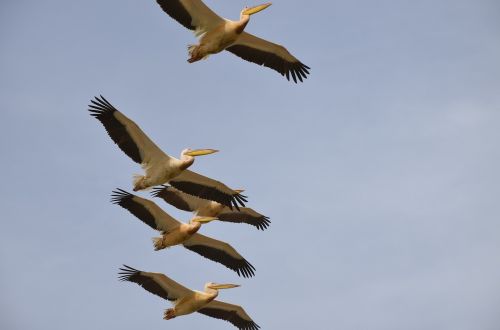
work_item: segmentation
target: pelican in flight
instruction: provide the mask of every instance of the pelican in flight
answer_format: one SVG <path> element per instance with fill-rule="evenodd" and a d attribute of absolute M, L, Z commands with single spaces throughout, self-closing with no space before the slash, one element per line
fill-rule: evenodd
<path fill-rule="evenodd" d="M 174 307 L 164 311 L 164 319 L 168 320 L 180 316 L 189 314 L 196 312 L 215 318 L 228 321 L 241 330 L 256 330 L 260 328 L 248 315 L 241 306 L 231 304 L 215 300 L 218 295 L 218 290 L 239 287 L 239 285 L 231 284 L 217 284 L 212 282 L 206 283 L 204 291 L 194 291 L 187 288 L 176 282 L 165 275 L 160 273 L 146 272 L 135 269 L 124 264 L 120 269 L 119 276 L 120 281 L 128 281 L 136 283 L 141 286 L 146 290 L 173 303 Z"/>
<path fill-rule="evenodd" d="M 151 201 L 129 193 L 120 189 L 113 191 L 111 202 L 117 204 L 126 209 L 140 220 L 152 228 L 161 232 L 161 237 L 152 238 L 155 250 L 160 250 L 169 247 L 182 244 L 186 248 L 197 253 L 206 258 L 219 263 L 236 272 L 239 276 L 250 277 L 254 275 L 255 268 L 245 259 L 230 245 L 226 243 L 197 233 L 201 225 L 218 219 L 214 217 L 202 217 L 196 216 L 188 223 L 182 223 L 176 220 Z"/>
<path fill-rule="evenodd" d="M 249 8 L 245 7 L 241 12 L 239 21 L 233 21 L 220 17 L 200 0 L 156 0 L 165 12 L 185 27 L 194 31 L 195 35 L 200 38 L 198 45 L 189 45 L 188 50 L 190 57 L 187 62 L 192 63 L 206 58 L 210 55 L 226 50 L 247 61 L 268 67 L 278 72 L 289 80 L 291 75 L 294 82 L 301 81 L 306 78 L 310 68 L 292 55 L 282 46 L 257 37 L 244 31 L 252 15 L 269 7 L 271 3 L 264 4 Z"/>
<path fill-rule="evenodd" d="M 231 210 L 231 209 L 217 202 L 201 199 L 184 193 L 171 186 L 162 185 L 153 189 L 152 196 L 161 198 L 166 202 L 181 210 L 190 212 L 194 212 L 196 216 L 209 217 L 216 217 L 219 221 L 238 223 L 245 223 L 254 226 L 260 230 L 264 230 L 269 226 L 270 222 L 269 218 L 257 212 L 250 208 L 243 207 L 238 210 Z M 242 192 L 240 189 L 236 191 Z"/>
<path fill-rule="evenodd" d="M 247 199 L 243 195 L 220 182 L 188 170 L 186 169 L 194 163 L 194 157 L 211 154 L 218 151 L 213 149 L 200 149 L 196 150 L 186 149 L 182 151 L 180 159 L 167 155 L 142 131 L 138 125 L 119 111 L 102 96 L 91 100 L 89 107 L 90 114 L 101 122 L 111 138 L 126 155 L 141 165 L 145 172 L 144 176 L 135 175 L 133 191 L 145 189 L 168 182 L 173 186 L 184 192 L 204 199 L 213 200 L 231 208 L 239 208 L 238 203 L 243 206 Z"/>

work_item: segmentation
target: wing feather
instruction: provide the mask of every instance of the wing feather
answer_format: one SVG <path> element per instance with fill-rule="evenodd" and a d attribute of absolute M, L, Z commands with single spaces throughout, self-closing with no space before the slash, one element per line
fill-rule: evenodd
<path fill-rule="evenodd" d="M 213 29 L 220 24 L 224 22 L 224 20 L 203 3 L 201 0 L 157 0 L 157 2 L 163 10 L 170 16 L 182 25 L 187 28 L 194 31 L 198 35 Z"/>
<path fill-rule="evenodd" d="M 184 247 L 203 256 L 211 260 L 222 264 L 228 268 L 236 272 L 239 276 L 248 277 L 254 276 L 255 268 L 235 250 L 232 246 L 227 243 L 196 233 L 183 243 Z"/>
<path fill-rule="evenodd" d="M 235 207 L 239 209 L 238 203 L 243 207 L 245 202 L 247 201 L 245 196 L 231 189 L 221 182 L 204 176 L 186 169 L 185 171 L 169 181 L 172 186 L 188 194 L 202 198 L 215 201 L 231 208 Z"/>
<path fill-rule="evenodd" d="M 250 317 L 241 306 L 236 305 L 214 300 L 208 304 L 204 307 L 198 310 L 198 312 L 211 317 L 227 321 L 231 323 L 239 329 L 242 330 L 256 330 L 260 328 Z"/>
<path fill-rule="evenodd" d="M 250 208 L 242 207 L 239 211 L 231 210 L 226 208 L 217 216 L 220 221 L 238 223 L 245 223 L 254 226 L 259 230 L 263 230 L 267 229 L 270 223 L 269 217 L 263 215 L 257 212 Z"/>
<path fill-rule="evenodd" d="M 148 136 L 142 131 L 138 125 L 119 111 L 112 105 L 101 95 L 100 98 L 95 96 L 95 100 L 91 100 L 89 107 L 89 111 L 93 117 L 97 119 L 102 123 L 111 139 L 116 143 L 121 150 L 135 162 L 141 164 L 146 164 L 152 161 L 164 158 L 169 158 L 154 142 L 150 140 Z"/>
<path fill-rule="evenodd" d="M 140 220 L 152 228 L 164 232 L 168 232 L 175 228 L 177 228 L 181 223 L 176 220 L 165 212 L 153 202 L 135 195 L 131 194 L 126 191 L 121 189 L 116 189 L 111 196 L 111 203 L 117 204 L 126 209 Z"/>
<path fill-rule="evenodd" d="M 199 209 L 201 204 L 209 203 L 209 201 L 184 193 L 178 190 L 173 187 L 165 185 L 161 185 L 161 186 L 153 188 L 151 195 L 155 197 L 163 198 L 162 199 L 169 204 L 181 210 L 189 212 L 194 212 Z"/>
<path fill-rule="evenodd" d="M 286 48 L 282 46 L 257 37 L 244 31 L 233 44 L 229 47 L 225 49 L 234 54 L 247 61 L 268 67 L 278 72 L 289 80 L 290 80 L 290 73 L 295 83 L 297 83 L 297 79 L 301 81 L 307 78 L 309 67 L 290 54 Z"/>
<path fill-rule="evenodd" d="M 174 301 L 188 295 L 193 294 L 193 291 L 190 290 L 164 275 L 160 273 L 144 272 L 123 264 L 123 268 L 120 268 L 119 277 L 120 281 L 128 281 L 136 283 L 143 287 L 146 290 L 160 297 L 170 301 Z"/>
<path fill-rule="evenodd" d="M 220 221 L 235 223 L 245 223 L 254 226 L 260 230 L 264 230 L 269 227 L 270 222 L 269 218 L 261 214 L 250 208 L 240 207 L 239 210 L 233 210 L 224 205 L 218 214 L 213 213 L 214 209 L 209 207 L 210 201 L 187 194 L 171 186 L 163 185 L 153 189 L 152 196 L 162 198 L 164 201 L 177 208 L 189 212 L 195 212 L 200 216 L 217 216 Z"/>

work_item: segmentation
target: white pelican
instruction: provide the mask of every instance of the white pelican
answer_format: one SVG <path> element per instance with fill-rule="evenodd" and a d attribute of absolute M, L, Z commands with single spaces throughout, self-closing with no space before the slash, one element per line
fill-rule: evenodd
<path fill-rule="evenodd" d="M 219 263 L 236 272 L 239 276 L 250 277 L 254 275 L 255 268 L 245 259 L 230 245 L 226 243 L 197 233 L 203 223 L 206 223 L 218 219 L 214 217 L 195 217 L 188 223 L 182 223 L 176 220 L 151 201 L 129 193 L 120 189 L 113 192 L 111 201 L 126 209 L 135 216 L 155 230 L 161 231 L 161 237 L 153 238 L 154 248 L 158 250 L 173 246 L 182 244 L 185 248 L 197 253 L 206 258 Z"/>
<path fill-rule="evenodd" d="M 161 273 L 146 272 L 135 269 L 124 264 L 119 273 L 119 279 L 123 281 L 128 281 L 136 283 L 143 287 L 147 291 L 167 300 L 173 302 L 174 307 L 164 311 L 164 319 L 168 320 L 180 316 L 198 312 L 217 319 L 225 320 L 231 323 L 241 330 L 256 330 L 260 328 L 246 313 L 241 306 L 231 304 L 219 301 L 214 299 L 218 296 L 218 290 L 239 287 L 239 285 L 231 284 L 217 284 L 212 282 L 206 283 L 205 287 L 203 292 L 190 290 Z"/>
<path fill-rule="evenodd" d="M 250 8 L 246 7 L 242 10 L 238 21 L 233 21 L 220 17 L 209 8 L 200 0 L 156 0 L 165 12 L 185 27 L 194 31 L 195 35 L 200 38 L 198 45 L 189 45 L 188 50 L 190 57 L 187 62 L 191 63 L 205 58 L 210 55 L 226 50 L 247 61 L 268 67 L 278 72 L 290 81 L 290 74 L 296 84 L 298 78 L 301 82 L 306 78 L 310 68 L 289 53 L 285 47 L 265 40 L 243 31 L 249 21 L 251 15 L 270 7 L 271 2 Z"/>
<path fill-rule="evenodd" d="M 213 153 L 218 151 L 211 149 L 200 149 L 196 150 L 186 149 L 182 151 L 180 159 L 167 155 L 143 132 L 137 124 L 128 118 L 109 103 L 103 96 L 94 99 L 89 106 L 91 115 L 99 120 L 103 125 L 111 138 L 125 154 L 129 156 L 135 162 L 140 164 L 145 171 L 145 176 L 135 176 L 133 190 L 137 191 L 168 182 L 173 186 L 186 193 L 205 199 L 216 201 L 231 208 L 238 207 L 237 202 L 243 207 L 246 200 L 244 196 L 220 182 L 188 170 L 194 161 L 194 157 Z"/>
<path fill-rule="evenodd" d="M 239 211 L 230 209 L 227 207 L 217 202 L 201 199 L 184 193 L 170 186 L 162 185 L 153 189 L 152 196 L 162 198 L 163 200 L 179 209 L 190 212 L 194 212 L 196 216 L 200 216 L 217 217 L 218 220 L 226 222 L 241 223 L 250 224 L 260 230 L 264 230 L 269 226 L 270 222 L 269 218 L 257 212 L 250 208 L 244 207 L 240 208 Z"/>

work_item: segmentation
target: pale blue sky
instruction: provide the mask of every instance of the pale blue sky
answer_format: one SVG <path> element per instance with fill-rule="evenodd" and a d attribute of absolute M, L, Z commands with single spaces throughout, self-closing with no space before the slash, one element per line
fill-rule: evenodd
<path fill-rule="evenodd" d="M 263 329 L 369 329 L 392 330 L 411 329 L 496 330 L 500 325 L 500 91 L 500 5 L 498 1 L 275 1 L 271 8 L 253 17 L 246 30 L 282 44 L 312 69 L 310 79 L 296 86 L 271 70 L 247 63 L 228 53 L 191 65 L 187 63 L 186 45 L 195 41 L 191 33 L 165 15 L 154 1 L 9 1 L 2 1 L 0 9 L 0 125 L 2 229 L 0 233 L 0 328 L 5 329 L 232 329 L 231 325 L 199 315 L 164 321 L 161 314 L 170 304 L 132 284 L 117 282 L 116 273 L 122 262 L 143 270 L 163 272 L 186 286 L 199 290 L 206 281 L 242 283 L 242 288 L 221 292 L 220 300 L 241 304 Z M 141 170 L 110 141 L 101 125 L 86 112 L 89 100 L 100 93 L 135 121 L 166 151 L 177 156 L 184 147 L 220 148 L 221 153 L 198 159 L 193 169 L 245 190 L 249 197 L 248 205 L 272 218 L 271 228 L 263 233 L 243 225 L 213 223 L 203 227 L 202 232 L 233 244 L 257 269 L 255 278 L 241 279 L 227 269 L 179 247 L 154 253 L 150 239 L 155 233 L 124 210 L 109 203 L 109 195 L 116 186 L 130 191 L 132 174 Z M 225 17 L 236 19 L 242 7 L 256 2 L 206 0 L 208 4 Z M 190 216 L 160 203 L 169 212 L 185 222 Z"/>

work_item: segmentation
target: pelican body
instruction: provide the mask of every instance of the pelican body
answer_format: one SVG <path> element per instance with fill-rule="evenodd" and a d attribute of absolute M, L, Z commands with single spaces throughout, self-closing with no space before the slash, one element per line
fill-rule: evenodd
<path fill-rule="evenodd" d="M 250 15 L 251 15 L 265 9 L 271 5 L 271 3 L 265 4 L 250 8 L 244 8 L 240 14 L 240 20 L 234 21 L 226 19 L 222 21 L 213 29 L 201 34 L 201 37 L 198 45 L 189 45 L 188 49 L 190 57 L 188 60 L 189 64 L 205 58 L 212 54 L 218 53 L 224 50 L 229 46 L 235 43 L 235 42 L 242 33 L 250 20 Z"/>
<path fill-rule="evenodd" d="M 178 176 L 185 170 L 191 166 L 194 162 L 194 156 L 203 155 L 217 152 L 217 150 L 211 149 L 203 149 L 197 150 L 185 149 L 181 152 L 180 159 L 175 158 L 171 156 L 162 160 L 163 161 L 152 164 L 145 164 L 143 167 L 146 173 L 144 176 L 138 175 L 134 176 L 134 185 L 133 190 L 136 191 L 143 190 L 169 181 Z"/>
<path fill-rule="evenodd" d="M 182 223 L 177 227 L 168 232 L 163 232 L 162 236 L 158 238 L 153 238 L 154 247 L 156 251 L 184 243 L 186 241 L 194 235 L 200 229 L 201 225 L 200 218 L 195 217 L 188 223 Z M 206 219 L 212 219 L 211 217 Z"/>
<path fill-rule="evenodd" d="M 205 284 L 204 291 L 200 291 L 194 290 L 192 294 L 184 297 L 175 302 L 174 307 L 165 311 L 164 315 L 164 319 L 168 320 L 182 315 L 186 315 L 197 311 L 215 299 L 218 295 L 218 289 L 223 288 L 219 286 L 215 283 L 210 282 Z"/>
<path fill-rule="evenodd" d="M 219 294 L 218 290 L 239 287 L 239 285 L 233 284 L 218 284 L 211 282 L 205 284 L 204 291 L 191 290 L 185 287 L 163 274 L 150 272 L 141 271 L 125 265 L 120 269 L 119 276 L 120 280 L 136 283 L 141 286 L 146 290 L 173 303 L 173 308 L 165 310 L 163 319 L 168 320 L 180 316 L 198 312 L 205 315 L 230 322 L 240 330 L 256 330 L 260 328 L 248 315 L 241 306 L 231 304 L 215 300 Z"/>

